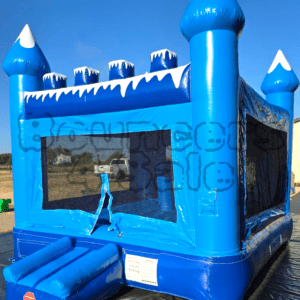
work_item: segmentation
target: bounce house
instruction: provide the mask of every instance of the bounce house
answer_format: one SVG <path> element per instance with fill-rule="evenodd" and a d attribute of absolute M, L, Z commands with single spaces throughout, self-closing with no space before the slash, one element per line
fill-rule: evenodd
<path fill-rule="evenodd" d="M 14 263 L 3 270 L 7 285 L 7 299 L 72 299 L 77 300 L 104 299 L 116 294 L 124 285 L 191 299 L 241 299 L 255 276 L 280 246 L 288 242 L 292 233 L 292 220 L 289 208 L 294 96 L 299 81 L 280 50 L 261 86 L 267 100 L 261 97 L 239 76 L 238 61 L 238 38 L 244 26 L 244 15 L 236 0 L 191 0 L 181 20 L 181 32 L 190 44 L 190 64 L 178 67 L 176 54 L 167 49 L 151 53 L 151 68 L 149 73 L 135 76 L 133 64 L 121 59 L 109 63 L 109 82 L 99 82 L 100 72 L 86 66 L 74 70 L 75 86 L 67 87 L 65 75 L 51 72 L 49 64 L 26 25 L 4 60 L 3 67 L 10 79 L 10 110 L 15 211 L 14 244 Z M 53 163 L 58 156 L 72 158 Z"/>

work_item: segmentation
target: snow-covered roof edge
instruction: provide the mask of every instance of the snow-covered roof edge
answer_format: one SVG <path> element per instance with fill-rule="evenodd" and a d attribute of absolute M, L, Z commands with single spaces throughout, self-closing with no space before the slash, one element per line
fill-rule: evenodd
<path fill-rule="evenodd" d="M 53 90 L 49 90 L 33 92 L 25 92 L 24 95 L 27 104 L 30 96 L 35 97 L 37 101 L 42 96 L 42 103 L 48 94 L 50 98 L 56 95 L 56 101 L 58 101 L 60 96 L 62 93 L 66 94 L 70 92 L 74 95 L 78 90 L 80 98 L 85 91 L 89 93 L 94 88 L 94 95 L 96 95 L 98 91 L 102 86 L 105 91 L 109 86 L 112 91 L 116 86 L 120 85 L 120 89 L 122 97 L 124 98 L 128 87 L 131 83 L 134 90 L 135 90 L 142 79 L 145 79 L 148 83 L 153 77 L 157 76 L 158 80 L 161 81 L 166 75 L 170 74 L 172 78 L 175 88 L 179 88 L 182 76 L 185 69 L 189 64 L 187 65 L 172 69 L 165 70 L 146 74 L 128 78 L 115 80 L 92 84 L 63 88 Z"/>

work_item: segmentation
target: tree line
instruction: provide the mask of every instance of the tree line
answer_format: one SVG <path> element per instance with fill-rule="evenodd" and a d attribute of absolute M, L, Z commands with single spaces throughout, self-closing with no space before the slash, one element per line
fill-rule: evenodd
<path fill-rule="evenodd" d="M 8 165 L 6 166 L 12 165 L 12 157 L 11 153 L 3 153 L 5 154 L 0 154 L 0 165 Z"/>
<path fill-rule="evenodd" d="M 47 159 L 48 165 L 53 163 L 54 160 L 57 156 L 62 154 L 67 156 L 71 156 L 71 161 L 73 165 L 84 165 L 93 163 L 99 165 L 103 165 L 110 164 L 111 160 L 116 158 L 117 160 L 125 156 L 119 151 L 117 151 L 113 153 L 105 160 L 100 160 L 99 157 L 95 160 L 93 159 L 94 157 L 92 153 L 87 151 L 83 151 L 82 153 L 78 154 L 72 154 L 72 150 L 59 146 L 55 148 L 48 148 L 47 151 Z"/>

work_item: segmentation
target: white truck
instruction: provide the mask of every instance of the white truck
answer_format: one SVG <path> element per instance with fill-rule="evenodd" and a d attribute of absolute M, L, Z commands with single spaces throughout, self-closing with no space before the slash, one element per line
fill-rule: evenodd
<path fill-rule="evenodd" d="M 96 176 L 100 176 L 100 174 L 104 174 L 104 173 L 108 174 L 110 178 L 124 179 L 127 175 L 128 177 L 130 173 L 129 160 L 124 158 L 119 158 L 121 159 L 113 159 L 110 164 L 111 165 L 94 165 L 94 175 Z"/>

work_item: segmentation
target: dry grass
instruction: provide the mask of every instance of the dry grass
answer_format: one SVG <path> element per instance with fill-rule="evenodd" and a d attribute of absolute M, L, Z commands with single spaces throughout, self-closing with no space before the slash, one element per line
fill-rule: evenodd
<path fill-rule="evenodd" d="M 67 175 L 53 174 L 48 174 L 48 185 L 49 201 L 51 201 L 83 196 L 83 190 L 88 190 L 89 194 L 87 195 L 99 194 L 101 189 L 102 183 L 99 177 L 95 176 L 91 173 L 87 173 L 86 175 L 78 175 L 78 173 L 72 173 Z M 113 192 L 113 191 L 128 190 L 129 188 L 129 180 L 125 181 L 118 181 L 110 179 L 110 191 Z"/>
<path fill-rule="evenodd" d="M 49 201 L 59 200 L 64 199 L 83 196 L 83 190 L 87 190 L 89 191 L 88 195 L 99 194 L 101 189 L 102 183 L 100 177 L 94 176 L 92 172 L 88 172 L 84 175 L 79 175 L 79 170 L 85 166 L 91 169 L 91 166 L 87 165 L 82 166 L 51 166 L 48 170 L 48 185 Z M 4 170 L 0 168 L 0 199 L 12 199 L 13 204 L 13 188 L 12 175 L 9 170 Z M 129 180 L 119 181 L 110 179 L 110 192 L 116 191 L 127 190 L 129 189 Z"/>

